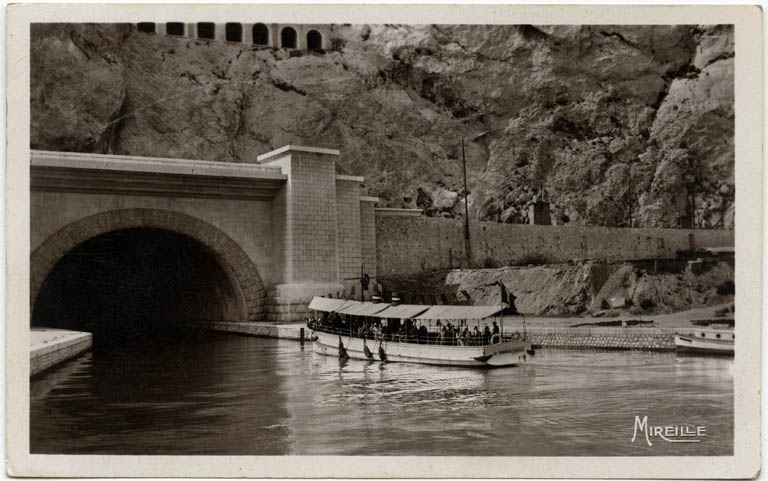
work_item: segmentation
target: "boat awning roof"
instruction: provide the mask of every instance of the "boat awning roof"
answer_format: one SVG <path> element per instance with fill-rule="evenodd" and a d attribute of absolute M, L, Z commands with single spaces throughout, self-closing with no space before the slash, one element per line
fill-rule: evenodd
<path fill-rule="evenodd" d="M 436 305 L 430 307 L 415 318 L 420 320 L 445 319 L 481 319 L 489 317 L 499 313 L 503 308 L 499 306 L 466 306 L 444 305 Z"/>
<path fill-rule="evenodd" d="M 388 318 L 412 319 L 431 307 L 427 305 L 417 305 L 401 304 L 403 305 L 391 306 L 391 305 L 382 311 L 377 313 L 375 317 Z"/>
<path fill-rule="evenodd" d="M 344 305 L 354 301 L 350 301 L 342 299 L 336 299 L 321 297 L 313 297 L 313 298 L 308 307 L 309 309 L 328 312 L 333 312 L 340 308 L 344 307 Z"/>
<path fill-rule="evenodd" d="M 403 304 L 395 306 L 385 303 L 377 303 L 319 297 L 314 297 L 308 307 L 313 310 L 337 313 L 356 316 L 367 316 L 371 317 L 427 320 L 446 319 L 483 319 L 497 314 L 503 309 L 499 306 L 466 306 L 444 305 L 421 305 Z"/>
<path fill-rule="evenodd" d="M 349 303 L 339 308 L 336 312 L 343 314 L 358 316 L 374 316 L 391 305 L 384 303 L 361 302 L 357 301 L 349 301 Z"/>

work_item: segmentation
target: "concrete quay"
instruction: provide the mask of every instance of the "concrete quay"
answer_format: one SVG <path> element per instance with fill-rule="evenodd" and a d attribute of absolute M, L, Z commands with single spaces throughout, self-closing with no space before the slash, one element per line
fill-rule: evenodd
<path fill-rule="evenodd" d="M 204 326 L 208 329 L 219 332 L 248 335 L 252 336 L 296 340 L 301 340 L 303 335 L 303 340 L 310 340 L 311 331 L 307 329 L 306 324 L 301 322 L 295 323 L 250 322 L 214 322 Z"/>
<path fill-rule="evenodd" d="M 536 347 L 551 347 L 585 349 L 628 349 L 662 351 L 674 350 L 674 332 L 689 334 L 696 328 L 678 328 L 674 329 L 650 327 L 528 327 L 525 332 Z M 216 322 L 205 327 L 214 331 L 262 337 L 298 340 L 310 341 L 311 331 L 302 323 L 285 324 L 265 322 Z M 505 327 L 505 334 L 522 333 L 522 329 L 515 326 Z"/>
<path fill-rule="evenodd" d="M 91 348 L 92 344 L 92 333 L 38 327 L 31 328 L 30 339 L 30 376 L 40 373 L 51 367 L 74 357 Z"/>

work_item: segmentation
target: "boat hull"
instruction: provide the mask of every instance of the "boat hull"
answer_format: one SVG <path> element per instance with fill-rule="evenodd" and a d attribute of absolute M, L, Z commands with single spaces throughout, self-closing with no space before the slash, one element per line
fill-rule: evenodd
<path fill-rule="evenodd" d="M 452 366 L 491 367 L 513 366 L 526 361 L 526 351 L 532 349 L 529 341 L 512 341 L 486 346 L 448 346 L 424 344 L 393 342 L 383 342 L 372 340 L 364 340 L 360 338 L 342 336 L 341 341 L 347 356 L 352 359 L 393 362 L 404 362 L 424 364 Z M 320 332 L 314 332 L 316 337 L 313 343 L 314 352 L 324 355 L 340 357 L 339 340 L 339 335 Z M 371 356 L 366 355 L 365 349 L 366 345 Z M 380 353 L 380 347 L 384 350 L 384 359 Z"/>
<path fill-rule="evenodd" d="M 687 336 L 676 334 L 674 341 L 677 352 L 710 354 L 725 355 L 734 355 L 734 342 L 727 340 L 704 339 L 691 336 Z"/>

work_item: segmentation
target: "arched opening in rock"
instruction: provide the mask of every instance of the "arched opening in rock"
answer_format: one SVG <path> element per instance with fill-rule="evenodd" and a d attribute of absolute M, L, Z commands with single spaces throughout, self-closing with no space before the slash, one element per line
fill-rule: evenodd
<path fill-rule="evenodd" d="M 310 30 L 307 34 L 307 46 L 308 50 L 318 50 L 322 49 L 322 35 L 318 31 L 314 30 Z"/>
<path fill-rule="evenodd" d="M 237 320 L 242 316 L 236 288 L 212 251 L 200 242 L 186 235 L 155 228 L 132 228 L 114 231 L 91 238 L 72 249 L 49 272 L 37 296 L 32 315 L 32 325 L 85 331 L 94 333 L 94 344 L 123 344 L 151 339 L 175 337 L 196 323 L 218 320 Z"/>
<path fill-rule="evenodd" d="M 281 47 L 286 48 L 296 48 L 296 43 L 297 35 L 295 30 L 291 27 L 284 27 L 281 32 Z"/>
<path fill-rule="evenodd" d="M 167 22 L 166 25 L 166 34 L 174 36 L 185 36 L 185 24 L 181 22 Z"/>
<path fill-rule="evenodd" d="M 211 22 L 201 22 L 197 24 L 197 38 L 206 39 L 215 39 L 215 24 Z"/>
<path fill-rule="evenodd" d="M 258 23 L 253 26 L 252 30 L 253 38 L 253 43 L 260 45 L 269 45 L 269 33 L 268 29 L 263 23 Z"/>
<path fill-rule="evenodd" d="M 137 28 L 140 32 L 149 33 L 156 33 L 156 26 L 154 22 L 141 22 L 137 23 Z"/>
<path fill-rule="evenodd" d="M 239 23 L 226 23 L 225 27 L 226 41 L 237 42 L 242 42 L 242 25 Z"/>

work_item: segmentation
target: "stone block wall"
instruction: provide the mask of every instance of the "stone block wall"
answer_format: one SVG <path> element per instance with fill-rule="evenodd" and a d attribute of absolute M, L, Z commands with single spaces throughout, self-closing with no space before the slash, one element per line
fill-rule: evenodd
<path fill-rule="evenodd" d="M 599 327 L 595 328 L 527 328 L 527 339 L 531 341 L 534 346 L 547 347 L 574 348 L 630 349 L 667 351 L 675 349 L 674 342 L 674 332 L 657 328 L 610 328 Z"/>
<path fill-rule="evenodd" d="M 310 341 L 311 331 L 303 325 L 292 324 L 288 325 L 279 325 L 264 323 L 213 322 L 202 327 L 216 331 L 262 337 L 297 340 L 302 340 L 302 336 L 305 341 Z"/>
<path fill-rule="evenodd" d="M 47 345 L 33 349 L 30 353 L 30 376 L 38 374 L 53 366 L 62 362 L 90 349 L 93 341 L 91 333 L 79 333 L 79 334 L 63 340 L 55 341 Z"/>
<path fill-rule="evenodd" d="M 337 262 L 337 228 L 335 157 L 331 154 L 299 151 L 289 151 L 284 154 L 264 163 L 281 166 L 281 171 L 289 177 L 283 192 L 273 202 L 273 215 L 276 245 L 281 246 L 280 253 L 282 257 L 282 283 L 309 283 L 336 282 L 338 273 Z M 283 226 L 278 219 L 285 219 Z"/>
<path fill-rule="evenodd" d="M 490 267 L 525 264 L 533 262 L 561 263 L 576 259 L 592 259 L 604 262 L 661 258 L 674 258 L 678 251 L 687 251 L 693 246 L 697 248 L 734 245 L 734 232 L 727 230 L 707 230 L 550 226 L 475 222 L 470 225 L 471 247 L 471 261 L 467 261 L 464 240 L 464 225 L 462 220 L 422 217 L 376 215 L 377 270 L 380 277 L 410 275 L 436 270 L 465 267 Z"/>
<path fill-rule="evenodd" d="M 377 277 L 376 252 L 377 254 L 375 214 L 375 205 L 378 200 L 377 198 L 367 197 L 360 199 L 360 233 L 362 261 L 365 272 L 372 277 Z"/>
<path fill-rule="evenodd" d="M 361 237 L 360 188 L 361 178 L 342 176 L 336 176 L 337 237 L 338 247 L 338 278 L 346 286 L 356 285 L 359 292 L 359 281 L 353 280 L 343 280 L 360 276 L 360 271 L 362 262 L 361 245 Z"/>

